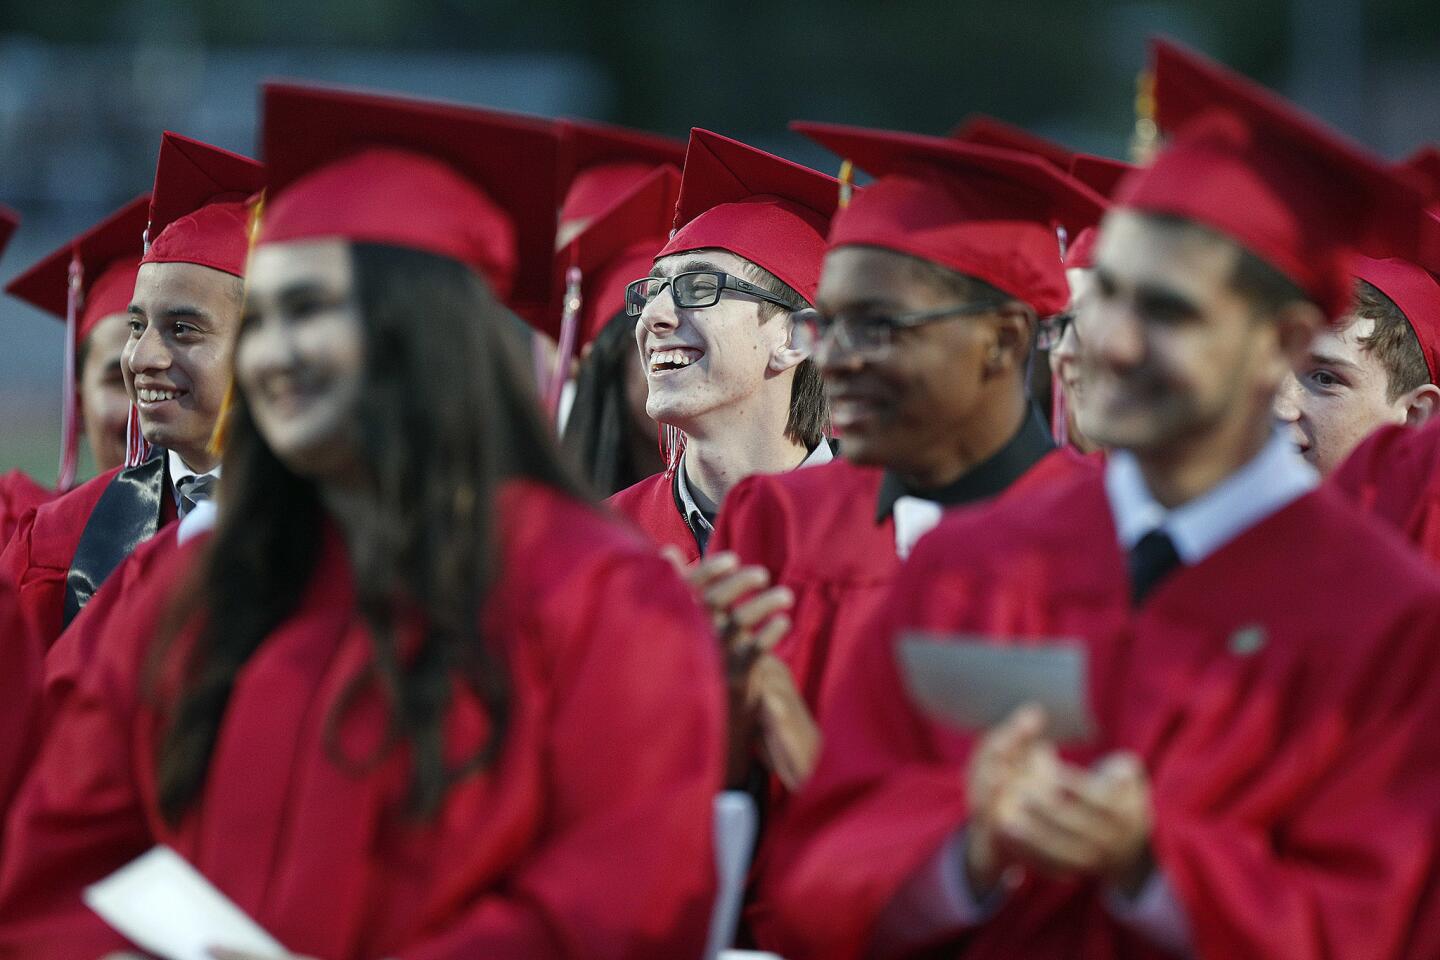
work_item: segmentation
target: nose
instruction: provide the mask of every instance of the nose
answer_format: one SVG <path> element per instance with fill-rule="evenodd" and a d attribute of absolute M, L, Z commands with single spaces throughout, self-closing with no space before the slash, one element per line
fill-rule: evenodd
<path fill-rule="evenodd" d="M 132 339 L 122 353 L 127 367 L 133 374 L 163 371 L 171 365 L 172 356 L 160 333 L 155 325 L 146 324 L 140 336 Z"/>
<path fill-rule="evenodd" d="M 679 327 L 679 319 L 672 294 L 672 287 L 668 287 L 664 290 L 644 307 L 639 319 L 640 326 L 657 336 L 672 332 Z"/>
<path fill-rule="evenodd" d="M 1119 368 L 1132 368 L 1144 360 L 1147 349 L 1146 333 L 1142 320 L 1134 310 L 1120 302 L 1093 302 L 1082 310 L 1076 322 L 1083 322 L 1085 330 L 1084 347 L 1087 353 L 1092 353 L 1108 365 Z"/>
<path fill-rule="evenodd" d="M 1273 410 L 1277 419 L 1284 423 L 1294 424 L 1300 420 L 1300 409 L 1301 387 L 1297 376 L 1293 373 L 1288 373 L 1276 394 L 1273 406 Z"/>

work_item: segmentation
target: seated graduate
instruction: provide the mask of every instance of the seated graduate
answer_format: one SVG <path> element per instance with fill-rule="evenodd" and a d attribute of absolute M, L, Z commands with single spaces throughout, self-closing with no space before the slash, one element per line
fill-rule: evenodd
<path fill-rule="evenodd" d="M 1355 247 L 1388 257 L 1391 229 L 1420 207 L 1420 194 L 1383 164 L 1256 85 L 1172 44 L 1155 45 L 1157 122 L 1174 139 L 1152 164 L 1128 177 L 1101 228 L 1094 259 L 1095 289 L 1076 319 L 1093 437 L 1109 451 L 1104 468 L 968 513 L 951 513 L 917 547 L 897 580 L 886 622 L 847 663 L 821 719 L 826 751 L 772 840 L 771 873 L 761 881 L 774 910 L 774 941 L 791 960 L 863 957 L 1216 958 L 1315 960 L 1435 956 L 1440 760 L 1427 735 L 1440 721 L 1440 579 L 1387 531 L 1324 489 L 1272 416 L 1273 395 L 1321 328 L 1344 315 L 1352 286 L 1346 254 Z M 965 730 L 937 720 L 915 706 L 896 657 L 917 633 L 932 655 L 968 653 L 1011 662 L 1056 651 L 1083 665 L 1048 696 L 1032 683 Z M 1067 737 L 1053 723 L 1070 698 L 1082 714 Z M 1024 696 L 1045 697 L 1053 711 L 1019 705 Z"/>
<path fill-rule="evenodd" d="M 115 228 L 140 226 L 138 244 L 151 239 L 132 282 L 122 274 L 115 295 L 127 305 L 128 338 L 121 354 L 121 371 L 135 408 L 131 414 L 133 441 L 124 467 L 110 470 L 43 505 L 22 520 L 0 558 L 0 574 L 17 586 L 23 613 L 47 648 L 76 616 L 108 576 L 136 546 L 210 495 L 219 461 L 208 447 L 228 381 L 231 353 L 240 312 L 250 198 L 264 185 L 264 170 L 259 162 L 167 131 L 162 138 L 146 223 L 123 218 Z"/>
<path fill-rule="evenodd" d="M 555 178 L 551 126 L 539 120 L 369 94 L 275 85 L 264 91 L 264 147 L 273 174 L 241 325 L 216 529 L 173 550 L 110 611 L 108 632 L 62 705 L 11 813 L 0 880 L 0 955 L 96 958 L 125 944 L 80 902 L 81 890 L 156 844 L 171 845 L 292 952 L 326 959 L 403 958 L 683 957 L 701 952 L 713 897 L 712 802 L 721 780 L 721 677 L 708 624 L 687 588 L 653 547 L 576 494 L 502 337 L 503 301 L 529 317 L 550 297 Z"/>

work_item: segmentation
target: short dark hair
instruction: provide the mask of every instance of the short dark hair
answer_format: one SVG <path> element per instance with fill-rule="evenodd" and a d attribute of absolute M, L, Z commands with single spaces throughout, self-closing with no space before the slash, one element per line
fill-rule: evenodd
<path fill-rule="evenodd" d="M 1029 304 L 989 283 L 967 274 L 956 271 L 931 261 L 906 255 L 908 279 L 931 286 L 943 299 L 959 303 L 988 303 L 1001 304 L 1013 302 L 1018 303 L 1034 312 Z M 1034 342 L 1032 338 L 1021 361 L 1022 373 Z"/>
<path fill-rule="evenodd" d="M 1357 319 L 1367 319 L 1374 322 L 1373 331 L 1359 340 L 1361 347 L 1381 361 L 1387 377 L 1387 401 L 1394 402 L 1402 395 L 1432 381 L 1420 343 L 1409 320 L 1397 304 L 1371 283 L 1357 278 L 1352 316 Z"/>
<path fill-rule="evenodd" d="M 828 400 L 819 368 L 813 358 L 806 358 L 797 366 L 792 385 L 790 408 L 785 434 L 787 438 L 813 449 L 824 439 L 829 420 Z M 769 271 L 750 261 L 745 261 L 742 270 L 746 279 L 771 294 L 797 304 L 808 302 L 801 294 Z M 758 304 L 759 322 L 763 324 L 788 311 L 780 305 L 763 301 Z"/>

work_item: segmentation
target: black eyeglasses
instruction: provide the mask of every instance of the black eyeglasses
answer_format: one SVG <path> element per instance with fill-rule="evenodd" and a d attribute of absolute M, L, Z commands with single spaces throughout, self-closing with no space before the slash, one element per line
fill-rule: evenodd
<path fill-rule="evenodd" d="M 1067 311 L 1044 319 L 1040 321 L 1036 345 L 1039 350 L 1053 350 L 1059 346 L 1068 331 L 1074 327 L 1075 315 L 1074 311 Z"/>
<path fill-rule="evenodd" d="M 718 271 L 688 271 L 669 278 L 648 277 L 634 281 L 627 286 L 625 300 L 626 314 L 637 318 L 648 304 L 670 286 L 676 307 L 690 309 L 710 307 L 718 303 L 723 291 L 729 290 L 745 294 L 795 311 L 805 307 L 804 303 L 796 303 L 775 295 L 743 279 Z"/>
<path fill-rule="evenodd" d="M 812 308 L 797 313 L 792 345 L 813 355 L 819 352 L 822 344 L 833 337 L 834 346 L 844 351 L 874 357 L 885 355 L 892 347 L 895 330 L 919 327 L 947 318 L 979 315 L 997 310 L 1005 304 L 1000 302 L 982 301 L 966 304 L 955 304 L 933 309 L 895 313 L 867 313 L 863 318 L 829 317 Z"/>

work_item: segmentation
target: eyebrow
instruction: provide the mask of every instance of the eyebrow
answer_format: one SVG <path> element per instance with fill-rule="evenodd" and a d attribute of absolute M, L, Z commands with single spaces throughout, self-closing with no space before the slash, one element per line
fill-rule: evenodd
<path fill-rule="evenodd" d="M 197 306 L 189 304 L 184 304 L 167 307 L 158 312 L 161 317 L 167 319 L 198 319 L 207 320 L 211 317 L 208 312 Z M 127 312 L 133 317 L 146 317 L 147 313 L 139 303 L 130 303 Z"/>
<path fill-rule="evenodd" d="M 1310 360 L 1313 365 L 1341 367 L 1357 371 L 1361 369 L 1359 365 L 1349 360 L 1334 355 L 1311 351 Z"/>
<path fill-rule="evenodd" d="M 701 259 L 692 259 L 679 264 L 672 268 L 652 268 L 652 275 L 658 277 L 672 277 L 681 273 L 699 271 L 728 272 L 712 262 Z"/>

